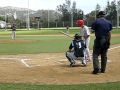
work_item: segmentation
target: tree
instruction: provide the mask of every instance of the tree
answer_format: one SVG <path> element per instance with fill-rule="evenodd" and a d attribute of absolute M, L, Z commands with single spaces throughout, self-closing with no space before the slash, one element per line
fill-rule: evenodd
<path fill-rule="evenodd" d="M 107 5 L 107 6 L 105 10 L 107 15 L 109 15 L 111 10 L 109 9 L 111 9 L 110 6 L 110 2 L 108 0 Z"/>
<path fill-rule="evenodd" d="M 4 16 L 0 16 L 0 20 L 3 21 L 4 21 Z"/>
<path fill-rule="evenodd" d="M 106 8 L 107 15 L 106 18 L 112 22 L 113 26 L 116 26 L 117 25 L 116 20 L 117 22 L 117 16 L 116 18 L 117 14 L 116 7 L 116 2 L 114 1 L 112 1 L 110 5 L 109 2 Z"/>
<path fill-rule="evenodd" d="M 57 6 L 57 10 L 61 13 L 63 17 L 62 16 L 62 21 L 69 21 L 70 19 L 69 15 L 70 17 L 70 9 L 71 1 L 69 0 L 65 0 L 66 2 L 62 5 Z"/>
<path fill-rule="evenodd" d="M 119 16 L 120 16 L 120 0 L 117 2 L 117 8 Z"/>
<path fill-rule="evenodd" d="M 95 20 L 96 18 L 98 13 L 101 9 L 101 8 L 99 4 L 96 5 L 95 14 Z"/>
<path fill-rule="evenodd" d="M 76 2 L 74 1 L 71 5 L 71 0 L 65 0 L 65 3 L 62 5 L 57 6 L 58 13 L 59 11 L 62 15 L 62 21 L 67 22 L 68 22 L 67 25 L 69 24 L 70 26 L 70 20 L 71 22 L 71 26 L 72 28 L 74 23 L 73 22 L 78 19 L 83 19 L 83 11 L 80 9 L 76 9 Z"/>
<path fill-rule="evenodd" d="M 87 13 L 86 18 L 87 26 L 91 26 L 91 25 L 95 19 L 96 15 L 95 14 L 96 10 L 93 11 L 91 11 L 88 15 Z"/>

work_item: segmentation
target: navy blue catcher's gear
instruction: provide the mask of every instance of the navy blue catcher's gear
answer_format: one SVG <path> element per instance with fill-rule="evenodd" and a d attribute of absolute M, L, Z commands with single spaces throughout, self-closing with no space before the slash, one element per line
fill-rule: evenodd
<path fill-rule="evenodd" d="M 78 40 L 74 39 L 71 44 L 69 48 L 71 50 L 73 47 L 74 49 L 74 53 L 76 57 L 84 57 L 84 51 L 86 47 L 86 45 L 85 45 L 83 40 Z"/>

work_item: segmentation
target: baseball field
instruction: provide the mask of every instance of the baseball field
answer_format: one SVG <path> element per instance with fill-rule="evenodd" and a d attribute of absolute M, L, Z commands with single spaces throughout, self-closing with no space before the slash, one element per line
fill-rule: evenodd
<path fill-rule="evenodd" d="M 16 33 L 16 39 L 14 40 L 11 39 L 11 32 L 9 29 L 8 31 L 0 30 L 0 90 L 119 90 L 120 88 L 120 35 L 120 29 L 115 29 L 112 31 L 111 46 L 109 49 L 108 54 L 108 61 L 106 73 L 102 74 L 95 75 L 91 74 L 92 70 L 92 61 L 88 63 L 87 67 L 82 67 L 80 61 L 77 61 L 76 66 L 71 68 L 65 56 L 65 53 L 68 49 L 70 43 L 72 39 L 67 36 L 59 32 L 61 31 L 66 32 L 65 29 L 56 29 L 38 30 L 33 29 L 29 30 L 17 30 Z M 94 38 L 94 34 L 95 33 L 91 34 L 91 40 L 90 45 L 91 55 L 92 57 L 92 50 Z M 70 29 L 70 36 L 74 36 L 75 32 L 76 33 L 80 31 L 77 29 Z"/>

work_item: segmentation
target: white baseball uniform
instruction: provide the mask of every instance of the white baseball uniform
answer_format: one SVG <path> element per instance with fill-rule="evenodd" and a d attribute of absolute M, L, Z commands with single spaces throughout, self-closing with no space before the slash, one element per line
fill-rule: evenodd
<path fill-rule="evenodd" d="M 85 25 L 81 28 L 80 33 L 83 38 L 84 38 L 86 46 L 86 52 L 85 50 L 86 54 L 86 59 L 90 60 L 91 59 L 90 54 L 89 46 L 90 42 L 90 32 L 89 28 Z M 85 38 L 86 37 L 88 38 Z"/>

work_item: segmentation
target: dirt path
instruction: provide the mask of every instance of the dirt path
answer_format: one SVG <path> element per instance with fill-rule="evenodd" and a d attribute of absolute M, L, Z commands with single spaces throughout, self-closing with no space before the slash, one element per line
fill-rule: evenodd
<path fill-rule="evenodd" d="M 0 82 L 5 83 L 11 83 L 9 82 L 16 83 L 32 83 L 51 84 L 71 84 L 90 83 L 94 83 L 111 82 L 120 81 L 120 47 L 109 50 L 108 58 L 109 61 L 107 65 L 107 69 L 106 73 L 97 75 L 93 75 L 91 74 L 92 70 L 92 62 L 88 62 L 88 63 L 87 67 L 82 67 L 80 62 L 77 62 L 77 63 L 76 67 L 72 67 L 72 68 L 69 67 L 69 63 L 65 57 L 64 53 L 46 53 L 36 54 L 18 55 L 1 55 L 0 58 Z M 116 45 L 112 46 L 115 47 L 120 46 L 120 45 Z"/>

